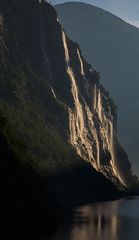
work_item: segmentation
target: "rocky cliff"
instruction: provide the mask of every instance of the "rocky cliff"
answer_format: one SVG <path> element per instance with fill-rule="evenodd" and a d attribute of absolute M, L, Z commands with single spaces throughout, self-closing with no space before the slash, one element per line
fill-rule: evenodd
<path fill-rule="evenodd" d="M 94 200 L 107 199 L 117 197 L 127 191 L 131 191 L 136 188 L 136 179 L 132 174 L 131 167 L 127 156 L 120 144 L 117 138 L 117 122 L 116 107 L 109 95 L 109 94 L 99 82 L 99 74 L 83 57 L 80 49 L 78 45 L 70 40 L 62 28 L 57 18 L 57 14 L 53 7 L 44 1 L 32 0 L 4 0 L 0 2 L 0 91 L 1 147 L 0 149 L 2 158 L 1 169 L 2 174 L 1 181 L 1 186 L 12 199 L 17 199 L 18 194 L 19 203 L 12 201 L 12 209 L 16 208 L 17 216 L 23 215 L 25 219 L 29 214 L 37 219 L 37 216 L 45 215 L 43 209 L 48 207 L 46 214 L 51 215 L 50 209 L 53 202 L 56 202 L 56 206 L 68 208 Z M 34 201 L 33 207 L 31 207 L 32 198 Z M 3 193 L 4 199 L 7 199 Z"/>
<path fill-rule="evenodd" d="M 89 62 L 96 66 L 97 70 L 99 70 L 101 74 L 101 82 L 110 93 L 115 102 L 118 107 L 118 129 L 120 140 L 125 147 L 133 165 L 131 166 L 137 175 L 139 171 L 138 157 L 139 153 L 138 135 L 139 129 L 138 121 L 139 123 L 138 98 L 139 98 L 138 85 L 139 73 L 138 69 L 139 55 L 139 29 L 125 22 L 116 16 L 95 6 L 79 2 L 64 2 L 66 3 L 55 6 L 61 23 L 69 37 L 75 41 L 77 41 L 83 52 L 83 54 Z M 105 1 L 101 2 L 102 5 Z M 95 1 L 92 2 L 94 5 Z"/>

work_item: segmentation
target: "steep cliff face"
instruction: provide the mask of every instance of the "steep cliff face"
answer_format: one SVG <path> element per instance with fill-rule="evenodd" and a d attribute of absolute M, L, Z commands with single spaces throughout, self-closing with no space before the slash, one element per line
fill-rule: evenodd
<path fill-rule="evenodd" d="M 78 42 L 87 60 L 91 63 L 95 64 L 99 70 L 102 76 L 101 81 L 109 92 L 110 91 L 111 95 L 118 107 L 118 125 L 120 140 L 124 145 L 133 164 L 134 171 L 138 174 L 139 170 L 139 165 L 138 161 L 139 149 L 138 139 L 139 125 L 138 126 L 139 118 L 138 104 L 137 99 L 139 98 L 138 85 L 139 73 L 138 69 L 139 55 L 139 29 L 125 22 L 121 19 L 110 13 L 92 5 L 89 5 L 85 3 L 77 2 L 64 2 L 66 3 L 55 6 L 61 23 L 69 37 Z"/>
<path fill-rule="evenodd" d="M 116 114 L 116 108 L 114 104 L 105 90 L 99 83 L 99 78 L 98 73 L 89 66 L 85 61 L 81 55 L 80 49 L 76 46 L 72 46 L 72 49 L 74 49 L 74 58 L 76 58 L 76 63 L 72 56 L 70 58 L 70 48 L 68 45 L 68 40 L 64 32 L 62 30 L 62 39 L 65 53 L 66 69 L 71 85 L 71 92 L 73 99 L 74 105 L 72 108 L 68 106 L 69 118 L 69 130 L 70 134 L 69 138 L 71 145 L 75 148 L 77 153 L 85 160 L 89 161 L 96 170 L 101 172 L 115 183 L 119 183 L 124 186 L 129 187 L 132 182 L 132 175 L 130 165 L 126 154 L 118 142 L 116 132 L 117 119 Z M 76 64 L 78 64 L 78 68 L 75 68 Z"/>
<path fill-rule="evenodd" d="M 93 193 L 97 192 L 97 181 L 101 181 L 98 195 L 104 194 L 111 191 L 116 192 L 116 188 L 127 189 L 131 189 L 135 187 L 136 181 L 133 176 L 128 158 L 125 152 L 117 140 L 116 127 L 117 123 L 116 108 L 108 93 L 99 82 L 99 74 L 86 61 L 83 57 L 79 46 L 75 43 L 68 39 L 57 18 L 54 8 L 44 1 L 30 0 L 4 0 L 0 2 L 0 108 L 0 112 L 7 123 L 3 128 L 2 133 L 6 138 L 10 148 L 15 155 L 16 161 L 22 166 L 27 165 L 44 176 L 48 176 L 57 173 L 69 171 L 67 186 L 61 180 L 50 182 L 51 188 L 54 192 L 59 181 L 59 190 L 63 194 L 55 194 L 59 202 L 64 201 L 66 189 L 69 185 L 68 194 L 72 195 L 71 186 L 70 182 L 77 186 L 72 188 L 78 188 L 79 181 L 82 189 L 91 189 L 90 180 L 90 167 L 83 180 L 77 170 L 71 174 L 72 170 L 77 168 L 76 163 L 79 167 L 83 158 L 85 161 L 85 168 L 91 164 L 92 168 L 92 176 L 94 175 L 95 183 L 91 181 L 95 189 Z M 76 185 L 72 178 L 71 175 L 77 180 Z M 107 177 L 115 186 L 106 179 Z M 98 173 L 102 173 L 105 177 Z M 104 185 L 104 189 L 100 188 Z"/>

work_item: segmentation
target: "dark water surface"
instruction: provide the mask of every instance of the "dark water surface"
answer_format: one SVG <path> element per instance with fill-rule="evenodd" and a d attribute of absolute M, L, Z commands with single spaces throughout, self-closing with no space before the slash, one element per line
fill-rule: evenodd
<path fill-rule="evenodd" d="M 139 240 L 139 197 L 135 197 L 137 198 L 123 199 L 116 201 L 109 202 L 97 203 L 90 205 L 85 206 L 77 209 L 73 215 L 73 218 L 70 223 L 65 224 L 65 225 L 60 227 L 54 235 L 48 238 L 43 237 L 37 240 L 96 240 Z"/>

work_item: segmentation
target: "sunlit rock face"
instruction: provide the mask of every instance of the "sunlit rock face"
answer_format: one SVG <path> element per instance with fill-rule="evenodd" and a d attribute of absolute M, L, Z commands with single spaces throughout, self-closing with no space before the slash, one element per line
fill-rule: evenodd
<path fill-rule="evenodd" d="M 70 49 L 68 45 L 68 41 L 63 30 L 62 33 L 62 38 L 65 55 L 66 67 L 68 76 L 71 83 L 71 92 L 73 99 L 74 107 L 68 108 L 69 116 L 69 128 L 70 134 L 69 140 L 71 144 L 76 150 L 76 151 L 81 157 L 90 162 L 95 169 L 101 172 L 106 176 L 116 183 L 118 182 L 124 186 L 129 186 L 132 180 L 132 175 L 130 165 L 126 155 L 124 151 L 121 147 L 117 142 L 116 129 L 116 111 L 115 107 L 107 93 L 99 83 L 98 79 L 94 75 L 94 71 L 85 63 L 83 58 L 78 47 L 74 46 L 76 54 L 76 60 L 78 63 L 79 67 L 76 71 L 71 63 L 72 59 L 70 59 Z M 96 83 L 91 80 L 96 79 Z"/>
<path fill-rule="evenodd" d="M 6 55 L 23 66 L 24 69 L 32 69 L 36 75 L 45 80 L 45 88 L 41 86 L 44 104 L 46 98 L 45 93 L 46 91 L 55 104 L 56 107 L 59 102 L 64 109 L 63 112 L 57 112 L 57 127 L 58 131 L 65 140 L 70 143 L 72 149 L 74 149 L 78 155 L 86 161 L 90 162 L 92 166 L 98 171 L 102 173 L 114 183 L 121 188 L 128 187 L 133 187 L 134 182 L 129 161 L 125 152 L 119 143 L 116 132 L 117 128 L 117 121 L 116 108 L 108 93 L 99 82 L 99 75 L 95 69 L 89 64 L 85 60 L 82 55 L 80 48 L 77 44 L 68 39 L 58 20 L 55 10 L 45 1 L 33 1 L 21 0 L 19 1 L 11 0 L 11 4 L 8 0 L 0 4 L 0 6 L 5 15 L 0 15 L 0 32 L 6 31 L 6 35 L 1 36 L 1 41 L 0 45 L 4 49 Z M 12 13 L 18 8 L 18 15 Z M 34 83 L 40 87 L 39 82 Z M 10 31 L 6 30 L 10 25 Z M 11 26 L 11 18 L 13 23 Z M 3 21 L 5 27 L 3 28 Z M 27 7 L 26 11 L 23 10 Z"/>

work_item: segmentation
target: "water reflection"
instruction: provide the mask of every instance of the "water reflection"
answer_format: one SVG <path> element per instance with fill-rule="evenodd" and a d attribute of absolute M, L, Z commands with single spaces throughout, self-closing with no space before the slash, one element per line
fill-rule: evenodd
<path fill-rule="evenodd" d="M 107 203 L 99 204 L 95 204 L 93 207 L 91 206 L 84 207 L 80 210 L 75 213 L 74 226 L 72 230 L 71 231 L 70 238 L 68 239 L 77 240 L 87 240 L 91 239 L 98 240 L 102 240 L 108 239 L 117 240 L 118 225 L 117 208 L 117 203 L 115 202 L 110 203 L 112 204 Z"/>
<path fill-rule="evenodd" d="M 118 201 L 94 204 L 90 206 L 86 206 L 78 209 L 74 212 L 73 217 L 71 223 L 66 224 L 66 225 L 61 227 L 53 237 L 49 238 L 49 240 L 110 240 L 131 240 L 131 239 L 135 240 L 139 240 L 139 198 L 135 199 L 131 199 L 130 201 L 126 200 L 122 200 Z"/>

